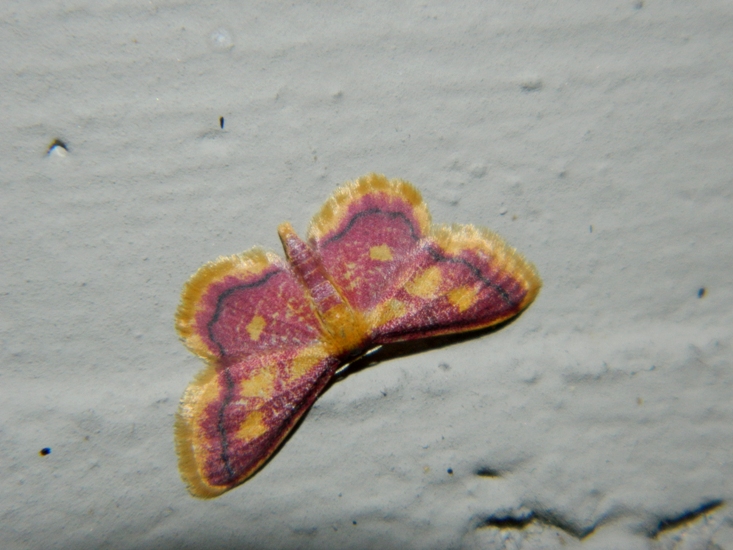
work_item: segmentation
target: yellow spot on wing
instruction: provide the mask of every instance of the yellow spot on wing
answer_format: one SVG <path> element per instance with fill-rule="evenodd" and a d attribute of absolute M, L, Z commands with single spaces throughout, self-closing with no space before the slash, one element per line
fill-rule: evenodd
<path fill-rule="evenodd" d="M 330 354 L 321 345 L 317 345 L 304 350 L 294 357 L 290 366 L 290 376 L 291 380 L 296 380 L 308 373 L 308 372 Z"/>
<path fill-rule="evenodd" d="M 450 303 L 457 308 L 462 313 L 473 305 L 476 301 L 477 291 L 473 286 L 463 286 L 449 291 L 447 297 Z"/>
<path fill-rule="evenodd" d="M 369 253 L 371 259 L 381 261 L 391 261 L 393 258 L 391 251 L 388 245 L 382 243 L 382 245 L 371 247 Z"/>
<path fill-rule="evenodd" d="M 434 298 L 439 288 L 442 277 L 440 268 L 436 266 L 432 266 L 420 274 L 405 285 L 405 290 L 412 295 L 425 299 L 429 299 Z"/>
<path fill-rule="evenodd" d="M 390 299 L 390 300 L 382 304 L 370 313 L 368 320 L 369 327 L 379 327 L 397 318 L 404 316 L 406 313 L 406 308 L 404 303 L 394 299 Z"/>
<path fill-rule="evenodd" d="M 250 378 L 242 381 L 240 391 L 241 397 L 258 397 L 266 399 L 272 395 L 274 391 L 274 383 L 276 376 L 273 367 L 267 366 Z"/>
<path fill-rule="evenodd" d="M 263 414 L 259 411 L 252 411 L 247 417 L 243 423 L 242 423 L 237 432 L 237 437 L 242 440 L 249 441 L 263 434 L 267 431 L 267 427 L 263 421 Z"/>
<path fill-rule="evenodd" d="M 265 319 L 263 317 L 256 315 L 246 327 L 247 332 L 248 332 L 250 337 L 253 341 L 257 341 L 266 325 Z"/>

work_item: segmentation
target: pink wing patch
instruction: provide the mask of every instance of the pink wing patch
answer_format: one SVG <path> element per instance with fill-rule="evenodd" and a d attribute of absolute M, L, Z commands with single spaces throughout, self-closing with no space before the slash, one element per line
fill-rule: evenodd
<path fill-rule="evenodd" d="M 395 275 L 410 258 L 410 254 L 417 249 L 421 240 L 430 228 L 430 216 L 418 193 L 409 184 L 397 180 L 390 182 L 383 177 L 372 175 L 360 179 L 351 186 L 340 188 L 325 205 L 321 213 L 316 215 L 309 231 L 309 240 L 319 254 L 325 268 L 351 305 L 360 311 L 368 311 L 381 302 L 397 282 Z"/>
<path fill-rule="evenodd" d="M 340 363 L 335 357 L 326 355 L 315 349 L 303 372 L 294 372 L 293 365 L 303 360 L 301 354 L 290 352 L 277 353 L 262 357 L 252 356 L 222 368 L 212 369 L 209 376 L 185 395 L 179 415 L 182 419 L 177 434 L 184 478 L 195 495 L 205 497 L 216 496 L 242 482 L 261 466 L 277 448 L 303 414 L 307 411 L 333 375 Z"/>
<path fill-rule="evenodd" d="M 533 268 L 498 236 L 488 231 L 470 226 L 432 227 L 428 210 L 417 191 L 406 182 L 370 175 L 338 190 L 314 219 L 310 229 L 310 241 L 321 257 L 324 266 L 351 305 L 365 313 L 374 344 L 381 344 L 482 328 L 514 316 L 533 300 L 540 287 L 539 278 Z"/>
<path fill-rule="evenodd" d="M 241 256 L 228 257 L 203 266 L 186 286 L 177 317 L 177 327 L 191 350 L 205 357 L 235 357 L 283 348 L 298 348 L 318 340 L 320 336 L 317 320 L 302 286 L 285 262 L 278 257 L 256 249 Z"/>
<path fill-rule="evenodd" d="M 372 336 L 380 344 L 467 331 L 491 326 L 516 315 L 534 299 L 539 289 L 538 279 L 533 271 L 526 269 L 526 262 L 494 234 L 468 226 L 454 226 L 450 229 L 440 228 L 421 241 L 419 249 L 411 255 L 411 260 L 397 275 L 399 282 L 394 293 L 387 295 L 374 314 L 376 329 Z"/>
<path fill-rule="evenodd" d="M 325 349 L 321 341 L 321 327 L 305 290 L 288 265 L 276 256 L 255 249 L 242 255 L 223 258 L 202 267 L 186 286 L 177 317 L 177 328 L 191 350 L 208 359 L 209 365 L 188 388 L 181 402 L 176 429 L 176 440 L 182 475 L 193 495 L 203 497 L 216 496 L 240 483 L 255 471 L 275 450 L 296 422 L 308 409 L 340 364 L 338 358 Z"/>

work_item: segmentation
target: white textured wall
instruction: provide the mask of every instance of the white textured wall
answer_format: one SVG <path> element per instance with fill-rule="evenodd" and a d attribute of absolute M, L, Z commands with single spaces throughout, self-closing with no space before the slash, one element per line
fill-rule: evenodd
<path fill-rule="evenodd" d="M 4 2 L 0 8 L 0 230 L 0 538 L 3 548 L 488 548 L 733 548 L 733 361 L 733 5 L 729 0 L 661 1 L 297 2 Z M 515 322 L 493 334 L 390 360 L 352 374 L 329 389 L 274 460 L 246 484 L 211 502 L 192 499 L 178 477 L 171 429 L 179 396 L 202 364 L 177 340 L 172 321 L 182 285 L 201 263 L 258 244 L 279 250 L 275 227 L 289 219 L 302 234 L 310 217 L 338 184 L 372 171 L 410 180 L 422 190 L 436 221 L 473 223 L 494 228 L 536 264 L 546 284 L 536 303 Z M 55 138 L 68 144 L 67 156 L 45 152 Z"/>

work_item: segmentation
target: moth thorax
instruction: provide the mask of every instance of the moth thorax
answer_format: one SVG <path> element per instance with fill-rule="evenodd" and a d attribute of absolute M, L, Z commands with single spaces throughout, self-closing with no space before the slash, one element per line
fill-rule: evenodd
<path fill-rule="evenodd" d="M 335 355 L 341 356 L 363 347 L 368 339 L 369 331 L 366 322 L 360 313 L 354 310 L 345 302 L 329 309 L 320 315 L 328 344 L 331 352 Z"/>

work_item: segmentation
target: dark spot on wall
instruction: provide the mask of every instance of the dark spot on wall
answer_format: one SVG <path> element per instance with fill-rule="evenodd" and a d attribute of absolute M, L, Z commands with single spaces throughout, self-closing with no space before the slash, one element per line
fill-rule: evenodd
<path fill-rule="evenodd" d="M 52 152 L 58 147 L 68 152 L 70 150 L 65 142 L 58 138 L 57 138 L 52 141 L 52 142 L 48 147 L 46 153 L 46 154 L 50 154 Z"/>

